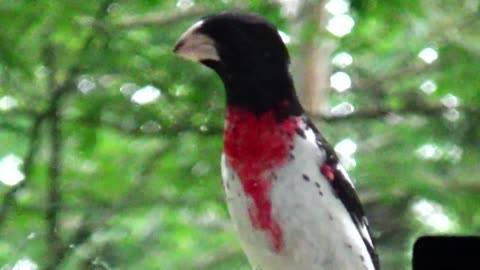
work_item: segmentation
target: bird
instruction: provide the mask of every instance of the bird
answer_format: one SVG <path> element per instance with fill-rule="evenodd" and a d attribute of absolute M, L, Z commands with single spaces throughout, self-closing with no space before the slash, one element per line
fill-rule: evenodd
<path fill-rule="evenodd" d="M 308 117 L 298 99 L 289 69 L 290 56 L 278 30 L 274 25 L 260 15 L 248 12 L 219 12 L 206 16 L 195 23 L 182 34 L 172 50 L 176 55 L 201 64 L 213 70 L 220 78 L 225 88 L 226 104 L 223 152 L 221 156 L 221 175 L 229 214 L 244 253 L 255 270 L 379 270 L 380 265 L 364 210 L 352 182 L 333 149 Z"/>

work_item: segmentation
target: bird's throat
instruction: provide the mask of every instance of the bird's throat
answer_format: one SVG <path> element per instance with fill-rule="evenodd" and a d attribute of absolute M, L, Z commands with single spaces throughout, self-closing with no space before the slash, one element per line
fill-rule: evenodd
<path fill-rule="evenodd" d="M 227 103 L 228 107 L 234 107 L 243 108 L 249 111 L 259 114 L 263 114 L 272 111 L 278 110 L 277 106 L 283 102 L 288 102 L 289 107 L 282 108 L 289 111 L 288 114 L 299 115 L 303 112 L 295 92 L 293 82 L 289 73 L 287 67 L 277 68 L 265 68 L 261 69 L 257 68 L 247 71 L 230 71 L 218 72 L 225 86 Z"/>

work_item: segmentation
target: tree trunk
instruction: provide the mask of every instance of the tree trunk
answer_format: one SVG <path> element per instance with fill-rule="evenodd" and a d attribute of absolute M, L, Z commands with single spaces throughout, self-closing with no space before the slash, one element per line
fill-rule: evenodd
<path fill-rule="evenodd" d="M 307 40 L 301 40 L 300 57 L 293 59 L 293 66 L 292 70 L 298 93 L 302 104 L 307 112 L 312 114 L 327 113 L 329 108 L 328 103 L 330 68 L 330 57 L 336 46 L 335 41 L 327 37 L 322 38 L 325 34 L 325 27 L 328 20 L 328 14 L 324 7 L 325 1 L 320 1 L 316 3 L 304 3 L 302 11 L 298 13 L 303 15 L 299 20 L 300 24 L 312 23 L 315 27 L 315 32 L 309 36 Z M 303 33 L 296 33 L 296 36 L 302 37 Z M 298 27 L 295 29 L 303 29 L 306 27 Z"/>

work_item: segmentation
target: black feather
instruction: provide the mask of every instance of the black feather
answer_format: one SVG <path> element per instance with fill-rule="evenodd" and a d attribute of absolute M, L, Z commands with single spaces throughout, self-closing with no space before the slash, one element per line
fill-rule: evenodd
<path fill-rule="evenodd" d="M 318 147 L 325 150 L 326 156 L 325 163 L 333 170 L 334 178 L 332 181 L 328 181 L 331 185 L 336 193 L 337 196 L 341 201 L 349 213 L 354 224 L 355 224 L 372 260 L 373 264 L 377 270 L 380 269 L 379 259 L 374 247 L 362 232 L 361 227 L 366 226 L 370 238 L 373 242 L 373 238 L 360 200 L 354 188 L 343 172 L 338 169 L 340 162 L 335 152 L 311 121 L 308 118 L 306 122 L 307 127 L 312 129 L 315 134 Z"/>

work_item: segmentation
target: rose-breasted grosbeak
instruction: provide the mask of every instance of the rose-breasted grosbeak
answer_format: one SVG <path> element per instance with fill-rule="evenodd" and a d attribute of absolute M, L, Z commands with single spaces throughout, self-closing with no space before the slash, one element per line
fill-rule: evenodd
<path fill-rule="evenodd" d="M 379 269 L 379 263 L 370 235 L 367 220 L 353 185 L 334 152 L 313 124 L 305 115 L 296 95 L 289 71 L 289 54 L 276 28 L 260 16 L 244 13 L 222 13 L 209 16 L 196 23 L 182 35 L 173 51 L 183 57 L 199 62 L 215 71 L 221 78 L 225 86 L 227 107 L 224 137 L 224 152 L 221 159 L 223 183 L 231 219 L 238 233 L 243 249 L 256 270 L 366 270 Z"/>

